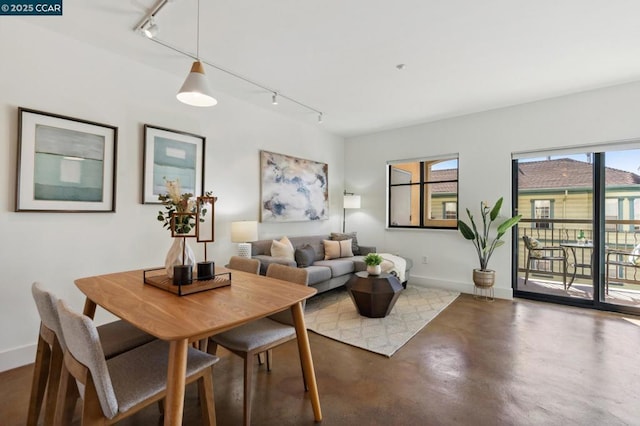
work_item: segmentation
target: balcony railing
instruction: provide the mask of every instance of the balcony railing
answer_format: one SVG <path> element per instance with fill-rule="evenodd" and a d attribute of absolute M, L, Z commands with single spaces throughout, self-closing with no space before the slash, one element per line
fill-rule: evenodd
<path fill-rule="evenodd" d="M 637 258 L 628 256 L 640 243 L 640 221 L 620 220 L 608 220 L 605 224 L 605 248 L 610 254 L 606 257 L 608 282 L 626 282 L 640 284 L 640 266 L 630 261 Z M 559 246 L 563 244 L 576 242 L 581 232 L 587 241 L 593 241 L 592 221 L 588 220 L 523 219 L 520 223 L 518 239 L 519 259 L 518 272 L 524 272 L 526 267 L 526 251 L 522 237 L 526 235 L 535 238 L 545 246 Z M 591 279 L 592 249 L 588 248 L 580 250 L 567 250 L 568 261 L 573 269 L 578 264 L 575 279 Z M 538 261 L 531 264 L 530 273 L 541 275 L 562 275 L 562 266 L 558 262 Z"/>

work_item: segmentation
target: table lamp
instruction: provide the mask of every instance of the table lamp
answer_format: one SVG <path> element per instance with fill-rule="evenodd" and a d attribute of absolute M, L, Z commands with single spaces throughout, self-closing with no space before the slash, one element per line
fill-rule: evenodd
<path fill-rule="evenodd" d="M 232 222 L 231 227 L 231 242 L 238 243 L 238 256 L 247 258 L 251 258 L 251 245 L 249 242 L 258 240 L 257 221 L 238 221 L 236 222 Z"/>
<path fill-rule="evenodd" d="M 342 231 L 345 232 L 346 213 L 346 209 L 357 209 L 361 207 L 361 199 L 360 195 L 356 195 L 352 193 L 348 193 L 345 189 L 344 193 L 343 206 L 343 227 Z"/>

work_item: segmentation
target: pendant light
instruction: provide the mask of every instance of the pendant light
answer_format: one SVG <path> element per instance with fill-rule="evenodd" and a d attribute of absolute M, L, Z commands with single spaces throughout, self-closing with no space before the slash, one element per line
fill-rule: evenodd
<path fill-rule="evenodd" d="M 199 58 L 199 36 L 200 14 L 200 1 L 198 0 L 197 7 L 197 40 L 196 61 L 193 62 L 190 72 L 176 97 L 180 101 L 188 105 L 204 107 L 216 105 L 217 101 L 212 95 L 205 75 L 204 68 Z"/>

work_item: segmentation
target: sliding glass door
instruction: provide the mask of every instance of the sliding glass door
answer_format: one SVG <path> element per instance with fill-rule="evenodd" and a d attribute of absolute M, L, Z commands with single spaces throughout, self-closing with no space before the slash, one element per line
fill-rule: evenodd
<path fill-rule="evenodd" d="M 623 149 L 609 151 L 553 153 L 524 156 L 513 160 L 514 196 L 514 210 L 523 217 L 514 236 L 514 294 L 518 296 L 607 309 L 640 312 L 640 174 L 640 149 Z"/>

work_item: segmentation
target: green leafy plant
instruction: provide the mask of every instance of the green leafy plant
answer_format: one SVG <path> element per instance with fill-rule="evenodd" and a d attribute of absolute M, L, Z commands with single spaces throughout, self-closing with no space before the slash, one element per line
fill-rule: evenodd
<path fill-rule="evenodd" d="M 482 228 L 478 230 L 472 214 L 467 207 L 466 211 L 470 220 L 471 226 L 467 225 L 464 221 L 458 219 L 458 228 L 465 239 L 472 241 L 476 249 L 480 265 L 480 270 L 487 271 L 488 263 L 495 249 L 505 243 L 500 239 L 508 230 L 514 226 L 521 220 L 522 216 L 519 215 L 509 218 L 497 226 L 496 236 L 492 238 L 489 234 L 491 225 L 497 218 L 503 203 L 503 198 L 501 197 L 492 208 L 484 201 L 480 203 L 480 208 L 482 219 Z"/>
<path fill-rule="evenodd" d="M 171 221 L 174 214 L 178 214 L 175 218 L 176 222 L 174 231 L 178 234 L 189 234 L 196 225 L 197 205 L 196 199 L 192 193 L 181 193 L 179 180 L 165 180 L 165 185 L 167 189 L 167 193 L 158 196 L 159 201 L 164 205 L 165 210 L 158 211 L 157 220 L 163 222 L 163 227 L 170 230 L 172 225 Z M 201 209 L 201 215 L 203 216 L 207 213 L 207 209 Z M 210 191 L 204 195 L 211 196 Z M 204 219 L 200 218 L 201 222 Z"/>
<path fill-rule="evenodd" d="M 372 266 L 379 265 L 382 263 L 383 259 L 379 254 L 375 253 L 370 253 L 365 256 L 364 261 L 368 266 Z"/>

